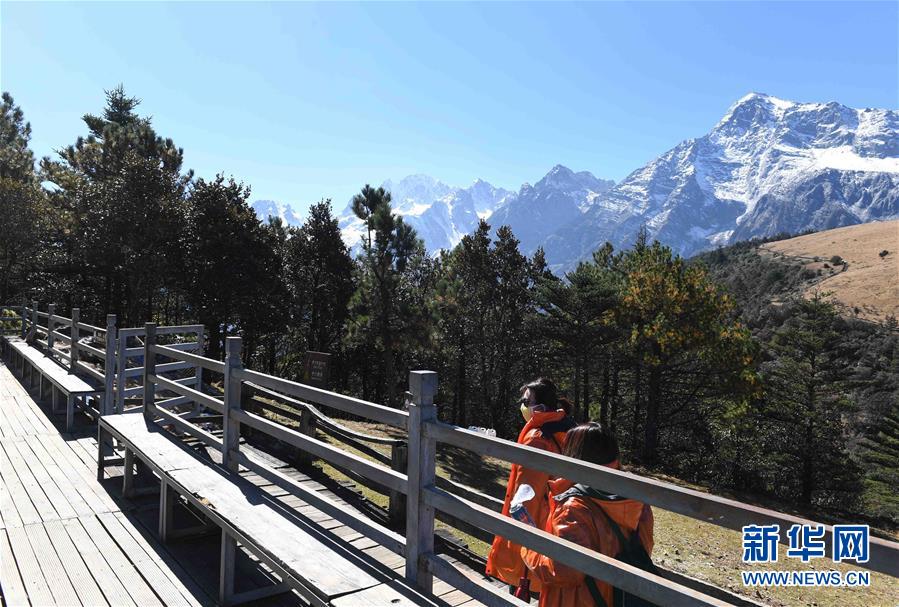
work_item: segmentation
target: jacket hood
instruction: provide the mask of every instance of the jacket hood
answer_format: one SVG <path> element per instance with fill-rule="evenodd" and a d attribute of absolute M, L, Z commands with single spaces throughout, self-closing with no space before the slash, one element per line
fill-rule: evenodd
<path fill-rule="evenodd" d="M 539 429 L 545 424 L 560 422 L 567 417 L 564 410 L 559 409 L 555 411 L 545 411 L 543 412 L 537 411 L 533 413 L 531 418 L 522 429 L 519 435 L 519 443 L 531 430 Z"/>
<path fill-rule="evenodd" d="M 583 485 L 577 484 L 565 479 L 555 479 L 549 481 L 550 494 L 557 506 L 573 498 L 588 500 L 602 508 L 605 513 L 621 527 L 633 531 L 638 525 L 643 509 L 643 503 L 639 501 L 612 494 Z"/>

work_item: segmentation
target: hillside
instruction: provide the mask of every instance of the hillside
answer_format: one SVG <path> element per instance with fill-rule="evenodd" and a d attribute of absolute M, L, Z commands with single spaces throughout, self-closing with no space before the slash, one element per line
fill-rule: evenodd
<path fill-rule="evenodd" d="M 888 316 L 899 317 L 899 221 L 877 222 L 834 229 L 761 245 L 758 249 L 771 255 L 782 255 L 785 259 L 802 263 L 804 268 L 814 271 L 822 270 L 822 279 L 804 287 L 805 294 L 818 290 L 832 293 L 835 299 L 862 318 L 875 321 L 884 321 Z M 841 264 L 834 265 L 831 260 L 837 256 L 846 262 L 845 271 Z M 879 256 L 882 251 L 889 251 L 885 256 Z"/>

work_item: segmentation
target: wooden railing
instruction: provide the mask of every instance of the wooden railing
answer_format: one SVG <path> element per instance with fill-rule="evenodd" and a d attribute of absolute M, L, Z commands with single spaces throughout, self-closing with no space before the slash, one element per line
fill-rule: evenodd
<path fill-rule="evenodd" d="M 118 348 L 116 352 L 116 380 L 115 411 L 119 413 L 126 411 L 126 400 L 130 397 L 142 397 L 143 392 L 142 380 L 144 373 L 143 363 L 145 327 L 140 327 L 118 329 Z M 201 355 L 204 350 L 204 339 L 205 331 L 203 325 L 157 326 L 156 336 L 164 336 L 171 341 L 168 347 L 181 351 Z M 182 376 L 174 381 L 186 386 L 190 386 L 202 392 L 202 367 L 190 361 L 176 360 L 159 366 L 157 370 L 158 374 L 176 373 Z M 201 404 L 196 401 L 183 397 L 178 400 L 174 400 L 168 405 L 177 406 L 193 402 L 194 408 L 192 415 L 198 414 Z"/>
<path fill-rule="evenodd" d="M 224 465 L 235 471 L 244 466 L 332 517 L 398 553 L 406 558 L 406 577 L 424 591 L 431 591 L 434 574 L 471 596 L 489 605 L 520 605 L 517 600 L 492 585 L 470 578 L 434 550 L 434 523 L 440 512 L 492 535 L 500 535 L 650 601 L 666 605 L 724 605 L 728 603 L 658 575 L 654 575 L 499 514 L 495 507 L 497 501 L 468 488 L 462 494 L 438 480 L 435 467 L 438 442 L 542 471 L 634 499 L 711 524 L 738 530 L 748 524 L 816 524 L 804 519 L 577 460 L 439 422 L 436 413 L 437 374 L 431 371 L 411 371 L 405 411 L 395 409 L 243 368 L 240 358 L 240 338 L 228 338 L 224 363 L 156 343 L 156 326 L 148 323 L 145 328 L 144 413 L 221 450 Z M 391 491 L 406 496 L 405 537 L 335 503 L 302 485 L 240 448 L 239 437 L 244 426 L 298 448 L 337 467 L 349 469 Z M 407 431 L 408 441 L 408 463 L 406 473 L 388 467 L 383 458 L 366 459 L 319 440 L 310 433 L 299 431 L 243 409 L 242 394 L 244 388 L 294 400 L 310 412 L 318 404 Z M 190 363 L 224 376 L 224 396 L 218 399 L 157 375 L 157 356 Z M 222 415 L 222 439 L 196 426 L 182 416 L 165 409 L 166 400 L 156 401 L 156 390 L 167 390 L 183 398 L 193 399 Z M 878 538 L 870 539 L 871 560 L 858 566 L 893 576 L 899 575 L 899 544 Z M 833 528 L 826 526 L 828 538 Z"/>
<path fill-rule="evenodd" d="M 19 321 L 19 336 L 37 346 L 71 373 L 86 376 L 104 386 L 104 397 L 99 414 L 125 411 L 126 398 L 143 395 L 142 379 L 144 367 L 133 365 L 134 360 L 144 357 L 143 343 L 144 327 L 117 329 L 115 314 L 106 315 L 106 327 L 97 326 L 81 321 L 80 308 L 73 308 L 68 317 L 57 314 L 55 304 L 48 304 L 45 311 L 40 310 L 38 302 L 34 300 L 30 307 L 26 304 L 18 306 L 0 306 L 0 314 L 4 309 L 16 312 L 15 316 L 0 317 L 0 324 L 7 318 Z M 165 335 L 170 342 L 169 347 L 195 353 L 202 353 L 205 331 L 203 325 L 157 326 L 157 335 Z M 176 373 L 183 376 L 173 380 L 185 385 L 199 387 L 202 381 L 202 370 L 193 363 L 178 362 L 161 365 L 157 371 L 161 374 Z M 193 403 L 195 412 L 201 407 L 199 402 L 184 399 L 170 402 L 171 406 Z"/>
<path fill-rule="evenodd" d="M 106 327 L 95 326 L 81 321 L 79 308 L 73 308 L 68 317 L 57 314 L 55 304 L 47 304 L 47 311 L 40 311 L 38 301 L 33 301 L 30 307 L 26 304 L 20 305 L 21 337 L 42 348 L 47 356 L 55 360 L 72 374 L 82 374 L 104 385 L 104 397 L 99 414 L 111 412 L 113 399 L 116 338 L 116 315 L 107 315 Z"/>

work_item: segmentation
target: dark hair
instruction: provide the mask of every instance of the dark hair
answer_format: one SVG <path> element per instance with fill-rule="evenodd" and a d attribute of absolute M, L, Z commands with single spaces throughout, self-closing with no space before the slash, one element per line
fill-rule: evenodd
<path fill-rule="evenodd" d="M 567 432 L 563 454 L 570 457 L 605 466 L 619 458 L 619 448 L 617 440 L 613 432 L 596 422 L 588 422 L 573 428 Z"/>
<path fill-rule="evenodd" d="M 533 381 L 524 385 L 520 389 L 520 393 L 523 395 L 525 391 L 529 389 L 534 393 L 537 404 L 545 405 L 548 410 L 553 411 L 558 408 L 558 402 L 557 387 L 550 379 L 541 377 Z"/>

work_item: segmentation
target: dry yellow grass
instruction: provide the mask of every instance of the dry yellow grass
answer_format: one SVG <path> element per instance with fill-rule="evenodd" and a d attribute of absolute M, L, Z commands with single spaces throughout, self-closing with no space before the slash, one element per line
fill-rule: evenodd
<path fill-rule="evenodd" d="M 884 222 L 876 222 L 834 229 L 762 245 L 762 250 L 781 254 L 804 261 L 810 269 L 818 270 L 834 256 L 839 256 L 849 263 L 846 271 L 836 268 L 833 274 L 829 274 L 829 269 L 823 269 L 824 277 L 808 290 L 807 295 L 815 290 L 832 293 L 833 297 L 850 310 L 858 308 L 860 317 L 875 321 L 882 321 L 889 316 L 899 317 L 899 220 Z M 881 257 L 880 251 L 889 251 L 888 255 Z M 814 262 L 815 257 L 819 258 L 819 262 Z"/>

